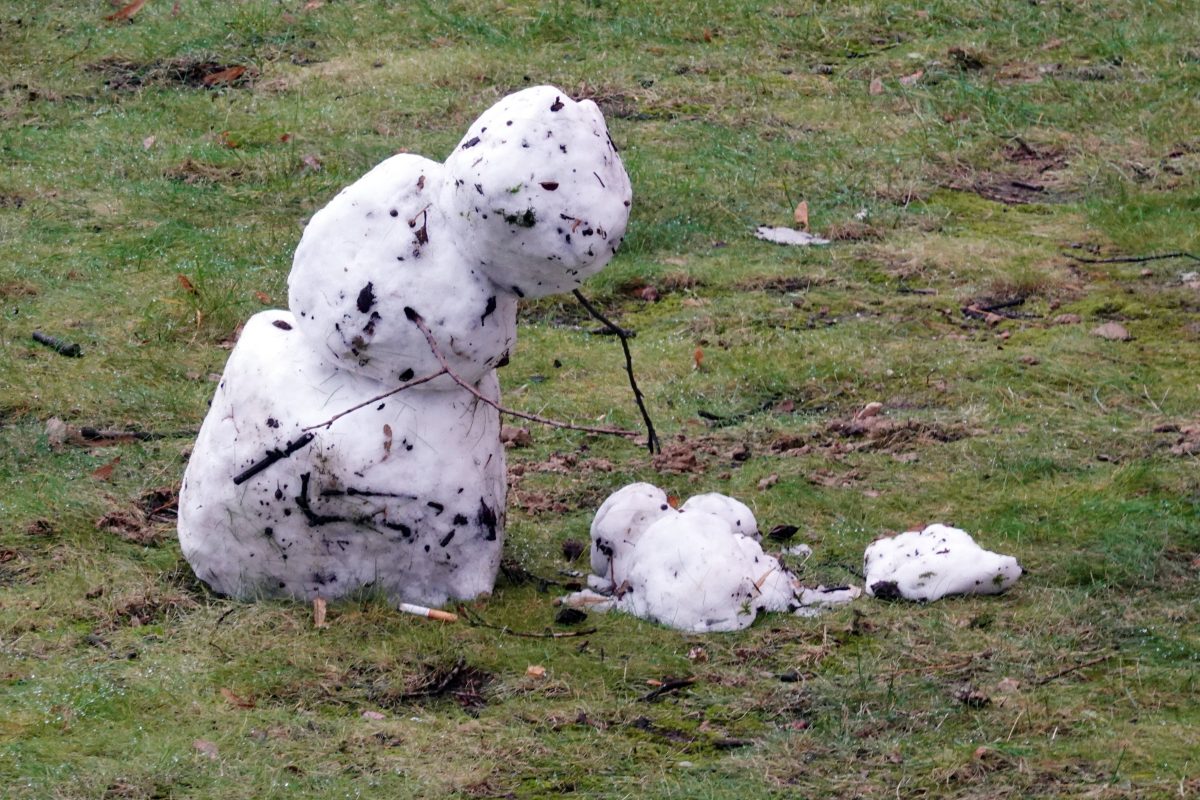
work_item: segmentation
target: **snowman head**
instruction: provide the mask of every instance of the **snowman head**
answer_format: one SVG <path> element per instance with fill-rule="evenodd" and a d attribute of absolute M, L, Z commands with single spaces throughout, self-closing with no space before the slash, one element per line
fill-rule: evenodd
<path fill-rule="evenodd" d="M 591 100 L 575 101 L 553 86 L 537 86 L 505 97 L 477 118 L 445 163 L 446 171 L 438 204 L 458 233 L 454 241 L 471 266 L 480 269 L 500 288 L 521 297 L 536 297 L 573 290 L 608 263 L 623 239 L 631 202 L 631 185 L 598 107 Z"/>

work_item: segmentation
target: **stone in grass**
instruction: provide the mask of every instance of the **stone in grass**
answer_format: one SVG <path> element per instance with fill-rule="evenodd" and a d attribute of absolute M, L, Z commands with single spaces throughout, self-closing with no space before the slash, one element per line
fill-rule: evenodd
<path fill-rule="evenodd" d="M 1111 321 L 1101 324 L 1092 330 L 1091 334 L 1098 337 L 1113 341 L 1127 341 L 1132 340 L 1132 336 L 1125 326 L 1118 322 Z"/>
<path fill-rule="evenodd" d="M 514 343 L 517 299 L 571 290 L 610 261 L 623 237 L 631 202 L 630 183 L 595 103 L 573 101 L 559 89 L 542 85 L 506 97 L 478 118 L 444 165 L 411 154 L 391 157 L 342 192 L 312 218 L 297 249 L 288 283 L 290 311 L 269 311 L 252 318 L 232 354 L 190 459 L 179 501 L 179 535 L 184 554 L 199 577 L 220 592 L 248 599 L 267 596 L 332 599 L 366 587 L 378 588 L 393 601 L 432 606 L 492 591 L 504 536 L 505 466 L 498 413 L 445 374 L 386 399 L 380 396 L 406 382 L 434 375 L 442 367 L 417 323 L 422 322 L 452 370 L 483 396 L 498 403 L 497 368 L 506 364 Z"/>
<path fill-rule="evenodd" d="M 948 595 L 963 594 L 996 594 L 1008 590 L 1023 573 L 1015 558 L 983 550 L 965 531 L 936 523 L 920 531 L 913 531 L 877 540 L 866 549 L 864 556 L 864 571 L 867 594 L 882 599 L 904 599 L 918 601 L 933 601 Z"/>

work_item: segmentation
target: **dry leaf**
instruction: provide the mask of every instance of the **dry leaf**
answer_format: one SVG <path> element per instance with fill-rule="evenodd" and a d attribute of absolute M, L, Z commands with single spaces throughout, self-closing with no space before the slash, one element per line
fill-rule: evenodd
<path fill-rule="evenodd" d="M 135 0 L 113 13 L 103 18 L 108 21 L 121 21 L 130 20 L 145 4 L 147 0 Z"/>
<path fill-rule="evenodd" d="M 255 298 L 263 305 L 271 305 L 271 298 L 265 292 L 259 291 L 255 291 L 254 294 Z"/>
<path fill-rule="evenodd" d="M 197 295 L 198 291 L 187 276 L 181 273 L 177 275 L 177 281 L 181 288 L 190 294 Z"/>
<path fill-rule="evenodd" d="M 292 141 L 293 135 L 290 133 L 284 132 L 279 138 L 279 142 L 286 144 Z"/>
<path fill-rule="evenodd" d="M 314 171 L 318 171 L 322 169 L 322 163 L 318 156 L 312 154 L 308 154 L 300 158 L 304 166 Z"/>
<path fill-rule="evenodd" d="M 698 371 L 702 369 L 704 354 L 704 350 L 700 347 L 696 347 L 693 354 L 693 359 L 694 369 Z"/>
<path fill-rule="evenodd" d="M 145 137 L 142 141 L 142 145 L 145 150 L 149 150 L 155 145 L 156 141 L 156 136 L 152 135 Z"/>
<path fill-rule="evenodd" d="M 225 700 L 236 707 L 246 709 L 250 709 L 255 708 L 256 704 L 254 700 L 250 698 L 245 698 L 240 696 L 229 689 L 222 687 L 219 692 Z"/>
<path fill-rule="evenodd" d="M 91 473 L 91 477 L 97 480 L 106 481 L 110 480 L 115 468 L 119 463 L 122 457 L 118 456 L 111 461 L 95 470 Z"/>
<path fill-rule="evenodd" d="M 315 10 L 320 8 L 325 4 L 320 0 L 311 0 L 305 4 L 302 9 L 304 11 L 310 11 Z"/>
<path fill-rule="evenodd" d="M 385 460 L 390 456 L 393 442 L 393 432 L 391 426 L 385 423 L 383 426 L 383 433 L 384 437 L 383 441 L 384 459 Z"/>
<path fill-rule="evenodd" d="M 241 77 L 246 71 L 245 66 L 235 65 L 210 74 L 203 78 L 202 84 L 207 87 L 211 87 L 222 84 L 229 84 Z"/>
<path fill-rule="evenodd" d="M 902 86 L 909 87 L 913 86 L 922 78 L 924 74 L 923 70 L 919 70 L 914 73 L 900 78 L 899 82 Z"/>
<path fill-rule="evenodd" d="M 226 131 L 221 131 L 217 138 L 219 144 L 230 149 L 236 149 L 240 146 L 240 142 L 233 138 L 229 131 L 225 130 Z"/>
<path fill-rule="evenodd" d="M 193 748 L 202 755 L 215 761 L 218 757 L 218 749 L 216 744 L 210 741 L 201 739 L 197 739 L 192 742 Z"/>
<path fill-rule="evenodd" d="M 794 212 L 794 217 L 796 224 L 802 231 L 809 231 L 809 211 L 807 201 L 801 201 L 797 206 Z"/>
<path fill-rule="evenodd" d="M 544 667 L 539 665 L 531 665 L 527 667 L 526 676 L 536 679 L 542 679 L 545 677 L 546 671 Z"/>
<path fill-rule="evenodd" d="M 319 596 L 314 598 L 313 603 L 314 628 L 323 628 L 327 627 L 326 617 L 327 605 L 325 600 Z"/>
<path fill-rule="evenodd" d="M 760 491 L 765 491 L 778 483 L 779 479 L 779 475 L 775 473 L 772 473 L 767 476 L 758 482 L 757 486 Z"/>
<path fill-rule="evenodd" d="M 700 646 L 694 646 L 689 651 L 687 655 L 688 659 L 694 662 L 700 663 L 704 663 L 708 661 L 708 655 L 704 647 Z"/>
<path fill-rule="evenodd" d="M 875 77 L 870 81 L 869 88 L 869 95 L 881 95 L 883 92 L 883 83 L 881 78 Z"/>
<path fill-rule="evenodd" d="M 174 17 L 178 17 L 181 11 L 181 5 L 179 0 L 175 0 L 172 7 L 171 16 Z"/>

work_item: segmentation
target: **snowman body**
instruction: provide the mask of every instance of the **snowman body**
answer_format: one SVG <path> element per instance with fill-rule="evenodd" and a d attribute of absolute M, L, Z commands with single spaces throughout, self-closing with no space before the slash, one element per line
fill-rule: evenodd
<path fill-rule="evenodd" d="M 608 263 L 624 233 L 630 200 L 629 181 L 595 104 L 573 101 L 555 87 L 537 87 L 505 97 L 477 120 L 445 165 L 413 155 L 394 155 L 344 190 L 310 220 L 297 250 L 289 280 L 289 311 L 263 311 L 248 322 L 230 357 L 190 458 L 180 495 L 179 536 L 183 553 L 199 577 L 218 592 L 242 598 L 334 598 L 360 590 L 381 590 L 391 601 L 438 605 L 491 592 L 504 541 L 506 472 L 498 411 L 444 372 L 442 359 L 456 377 L 488 400 L 500 401 L 496 368 L 506 364 L 514 346 L 517 298 L 570 290 Z"/>

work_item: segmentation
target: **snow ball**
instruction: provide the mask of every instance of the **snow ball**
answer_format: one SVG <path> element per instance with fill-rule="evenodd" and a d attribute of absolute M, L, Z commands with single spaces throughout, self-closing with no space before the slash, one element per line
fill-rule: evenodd
<path fill-rule="evenodd" d="M 311 219 L 296 251 L 289 279 L 289 304 L 308 343 L 342 367 L 377 380 L 398 383 L 435 372 L 440 367 L 422 332 L 406 316 L 409 307 L 422 316 L 457 375 L 472 383 L 505 362 L 515 342 L 516 296 L 494 285 L 476 266 L 464 261 L 452 239 L 460 235 L 435 203 L 443 180 L 444 166 L 414 155 L 402 154 L 385 160 L 340 193 Z M 443 389 L 455 386 L 447 376 L 427 387 Z"/>
<path fill-rule="evenodd" d="M 1002 555 L 982 549 L 965 531 L 940 524 L 933 524 L 921 531 L 913 531 L 877 540 L 867 547 L 864 556 L 867 594 L 887 599 L 901 598 L 919 601 L 933 601 L 952 594 L 994 594 L 1007 591 L 1023 572 L 1014 557 Z"/>
<path fill-rule="evenodd" d="M 753 512 L 743 503 L 731 497 L 718 493 L 706 493 L 690 497 L 680 508 L 680 512 L 698 511 L 712 514 L 726 520 L 734 531 L 761 541 L 761 535 Z"/>
<path fill-rule="evenodd" d="M 456 243 L 470 265 L 483 270 L 498 286 L 521 297 L 537 297 L 574 289 L 611 260 L 623 238 L 632 197 L 629 180 L 597 105 L 590 100 L 576 101 L 554 86 L 536 86 L 501 99 L 476 120 L 445 162 L 446 176 L 439 203 L 458 228 Z"/>
<path fill-rule="evenodd" d="M 725 519 L 708 513 L 693 512 L 667 516 L 654 523 L 639 538 L 629 559 L 627 590 L 617 606 L 633 614 L 677 629 L 694 632 L 732 631 L 745 628 L 753 622 L 759 610 L 785 610 L 793 598 L 790 576 L 777 560 L 763 553 L 757 543 L 746 537 L 736 535 Z"/>
<path fill-rule="evenodd" d="M 635 483 L 626 486 L 609 496 L 599 508 L 591 524 L 591 566 L 596 579 L 595 584 L 601 588 L 610 588 L 624 580 L 629 554 L 644 531 L 652 524 L 664 516 L 672 516 L 678 513 L 670 506 L 666 494 L 660 489 L 648 483 Z"/>

